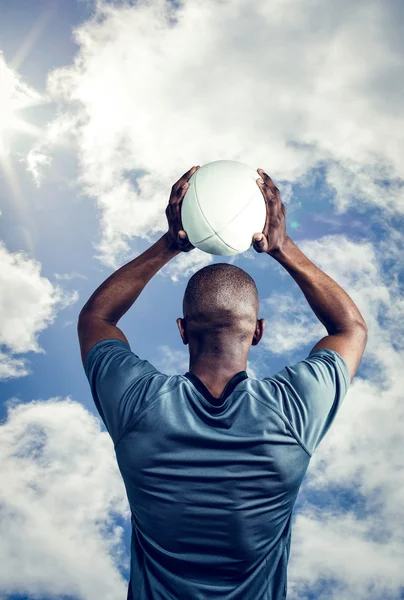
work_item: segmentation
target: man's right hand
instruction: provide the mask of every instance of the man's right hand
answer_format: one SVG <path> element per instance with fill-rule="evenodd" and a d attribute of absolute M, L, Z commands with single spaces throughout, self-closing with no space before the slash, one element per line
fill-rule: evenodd
<path fill-rule="evenodd" d="M 263 195 L 266 206 L 266 219 L 264 228 L 262 232 L 254 234 L 252 241 L 253 248 L 257 252 L 271 254 L 282 249 L 288 238 L 286 231 L 286 208 L 281 200 L 280 192 L 271 179 L 262 169 L 258 168 L 257 171 L 261 176 L 263 183 L 258 180 L 256 181 Z"/>

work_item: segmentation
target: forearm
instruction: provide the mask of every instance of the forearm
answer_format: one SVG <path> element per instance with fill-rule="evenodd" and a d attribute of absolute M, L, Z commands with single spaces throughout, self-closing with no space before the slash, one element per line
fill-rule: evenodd
<path fill-rule="evenodd" d="M 165 234 L 142 254 L 116 271 L 98 287 L 84 306 L 80 314 L 91 312 L 115 324 L 120 320 L 133 304 L 151 278 L 170 260 L 180 252 L 180 250 L 173 250 Z"/>
<path fill-rule="evenodd" d="M 307 258 L 294 243 L 289 237 L 281 251 L 271 254 L 289 273 L 300 287 L 317 318 L 323 323 L 329 334 L 345 331 L 358 323 L 367 328 L 365 321 L 356 305 L 347 293 L 332 279 Z"/>

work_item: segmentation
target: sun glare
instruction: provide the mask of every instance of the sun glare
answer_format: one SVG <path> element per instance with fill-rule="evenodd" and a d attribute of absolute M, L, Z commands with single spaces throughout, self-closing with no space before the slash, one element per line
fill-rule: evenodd
<path fill-rule="evenodd" d="M 9 97 L 5 97 L 0 93 L 0 133 L 1 133 L 9 129 L 12 129 L 18 126 L 18 120 L 16 114 L 17 106 L 14 106 L 13 99 Z"/>
<path fill-rule="evenodd" d="M 25 121 L 20 114 L 23 109 L 38 104 L 42 102 L 41 96 L 27 85 L 21 82 L 17 74 L 10 68 L 6 64 L 0 53 L 0 155 L 8 154 L 10 138 L 13 132 L 21 132 L 35 135 L 39 131 L 37 127 Z"/>

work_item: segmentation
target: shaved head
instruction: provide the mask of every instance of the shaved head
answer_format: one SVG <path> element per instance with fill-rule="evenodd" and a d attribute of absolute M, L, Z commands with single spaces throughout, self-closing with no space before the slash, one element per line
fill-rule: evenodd
<path fill-rule="evenodd" d="M 190 278 L 185 291 L 183 301 L 183 308 L 184 318 L 187 322 L 188 334 L 190 338 L 211 342 L 224 336 L 231 338 L 234 342 L 241 341 L 251 338 L 255 328 L 259 310 L 259 299 L 257 287 L 251 276 L 241 268 L 227 263 L 217 263 L 203 268 L 197 272 Z"/>

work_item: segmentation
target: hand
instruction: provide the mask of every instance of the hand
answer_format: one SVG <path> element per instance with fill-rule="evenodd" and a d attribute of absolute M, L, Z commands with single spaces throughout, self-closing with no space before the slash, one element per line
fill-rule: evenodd
<path fill-rule="evenodd" d="M 262 169 L 258 168 L 257 170 L 264 182 L 256 181 L 264 197 L 266 205 L 266 219 L 263 232 L 254 234 L 252 242 L 253 248 L 259 253 L 265 252 L 269 254 L 281 249 L 288 238 L 286 231 L 286 208 L 281 200 L 280 192 L 271 179 Z"/>
<path fill-rule="evenodd" d="M 183 229 L 181 218 L 181 205 L 184 197 L 189 186 L 188 182 L 191 177 L 201 166 L 194 166 L 186 173 L 173 185 L 170 196 L 168 205 L 165 212 L 168 222 L 168 228 L 167 237 L 171 246 L 172 247 L 183 252 L 188 252 L 196 248 L 189 242 L 186 232 Z"/>

